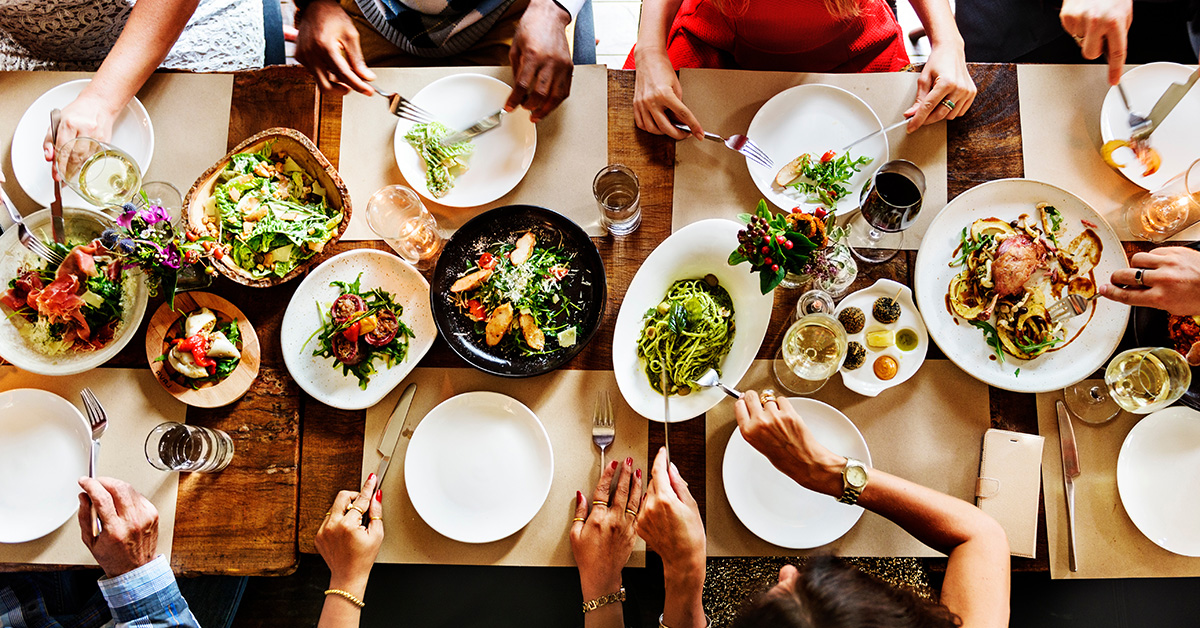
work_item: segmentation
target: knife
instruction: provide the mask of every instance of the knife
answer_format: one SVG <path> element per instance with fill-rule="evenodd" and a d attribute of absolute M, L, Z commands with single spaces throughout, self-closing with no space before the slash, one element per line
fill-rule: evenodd
<path fill-rule="evenodd" d="M 858 139 L 845 146 L 841 151 L 843 154 L 856 145 L 876 136 L 890 131 L 905 125 L 909 122 L 909 118 L 904 118 L 904 119 L 887 127 L 882 128 Z"/>
<path fill-rule="evenodd" d="M 382 457 L 375 473 L 377 480 L 377 489 L 381 488 L 392 457 L 408 423 L 407 418 L 416 390 L 416 383 L 410 383 L 403 392 L 389 419 L 378 445 L 377 450 Z M 411 438 L 411 430 L 407 433 L 407 438 Z"/>
<path fill-rule="evenodd" d="M 51 163 L 54 197 L 51 205 L 52 229 L 53 237 L 56 244 L 65 244 L 65 231 L 63 219 L 63 212 L 61 186 L 58 177 L 56 162 L 58 157 L 56 153 L 55 161 Z M 57 149 L 57 131 L 61 116 L 61 112 L 58 108 L 51 110 L 50 117 L 52 142 Z"/>
<path fill-rule="evenodd" d="M 1169 86 L 1153 107 L 1148 117 L 1150 124 L 1149 129 L 1137 139 L 1146 139 L 1154 132 L 1165 118 L 1182 99 L 1195 83 L 1200 75 L 1200 69 L 1196 69 L 1184 83 L 1174 83 Z"/>
<path fill-rule="evenodd" d="M 489 131 L 499 126 L 506 112 L 502 109 L 482 118 L 464 130 L 454 133 L 441 139 L 439 143 L 443 146 L 450 146 L 462 142 Z"/>
<path fill-rule="evenodd" d="M 1069 568 L 1072 573 L 1077 571 L 1077 564 L 1075 534 L 1075 504 L 1074 479 L 1080 477 L 1080 469 L 1075 437 L 1069 414 L 1062 400 L 1056 403 L 1063 468 L 1064 484 L 1068 522 Z"/>
<path fill-rule="evenodd" d="M 666 460 L 669 467 L 670 463 L 670 457 L 668 431 L 668 426 L 670 422 L 669 399 L 669 394 L 667 390 L 667 378 L 666 371 L 667 367 L 665 363 L 666 357 L 664 354 L 663 358 L 664 362 L 660 374 L 660 385 L 663 398 L 664 420 L 664 448 L 666 455 Z"/>

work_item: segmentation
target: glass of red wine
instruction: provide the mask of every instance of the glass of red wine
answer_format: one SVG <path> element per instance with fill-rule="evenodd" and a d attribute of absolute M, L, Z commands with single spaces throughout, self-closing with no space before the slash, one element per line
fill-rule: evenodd
<path fill-rule="evenodd" d="M 903 241 L 903 232 L 914 223 L 921 208 L 925 189 L 925 179 L 921 170 L 910 161 L 898 159 L 886 163 L 878 169 L 860 195 L 861 212 L 852 219 L 848 243 L 855 257 L 864 262 L 877 264 L 887 261 L 897 253 Z"/>

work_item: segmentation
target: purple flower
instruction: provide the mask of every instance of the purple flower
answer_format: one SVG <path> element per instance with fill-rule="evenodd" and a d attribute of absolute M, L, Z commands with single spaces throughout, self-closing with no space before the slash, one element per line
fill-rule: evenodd
<path fill-rule="evenodd" d="M 147 224 L 153 224 L 164 221 L 169 221 L 170 217 L 167 211 L 163 207 L 153 205 L 137 213 L 139 217 Z"/>
<path fill-rule="evenodd" d="M 175 244 L 171 243 L 167 247 L 160 249 L 159 258 L 163 265 L 173 269 L 179 269 L 181 265 L 181 256 L 179 251 Z"/>
<path fill-rule="evenodd" d="M 127 210 L 117 218 L 117 224 L 125 229 L 129 229 L 134 218 L 137 217 L 137 212 L 132 210 L 126 209 Z"/>

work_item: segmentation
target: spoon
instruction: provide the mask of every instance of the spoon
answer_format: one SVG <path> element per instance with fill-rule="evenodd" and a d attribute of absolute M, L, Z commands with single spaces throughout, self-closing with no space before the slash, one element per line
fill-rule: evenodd
<path fill-rule="evenodd" d="M 735 399 L 740 399 L 743 395 L 742 393 L 725 385 L 719 380 L 719 376 L 716 370 L 710 368 L 694 382 L 705 388 L 718 387 L 729 396 Z"/>

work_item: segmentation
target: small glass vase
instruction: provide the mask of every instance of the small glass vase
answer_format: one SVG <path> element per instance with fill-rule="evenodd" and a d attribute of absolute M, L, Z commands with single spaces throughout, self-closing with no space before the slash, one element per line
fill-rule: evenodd
<path fill-rule="evenodd" d="M 857 263 L 848 245 L 842 241 L 821 253 L 835 270 L 831 277 L 819 279 L 809 274 L 800 274 L 788 273 L 779 285 L 786 289 L 803 288 L 807 290 L 816 289 L 829 293 L 833 298 L 841 297 L 849 288 L 857 277 L 858 271 Z"/>

